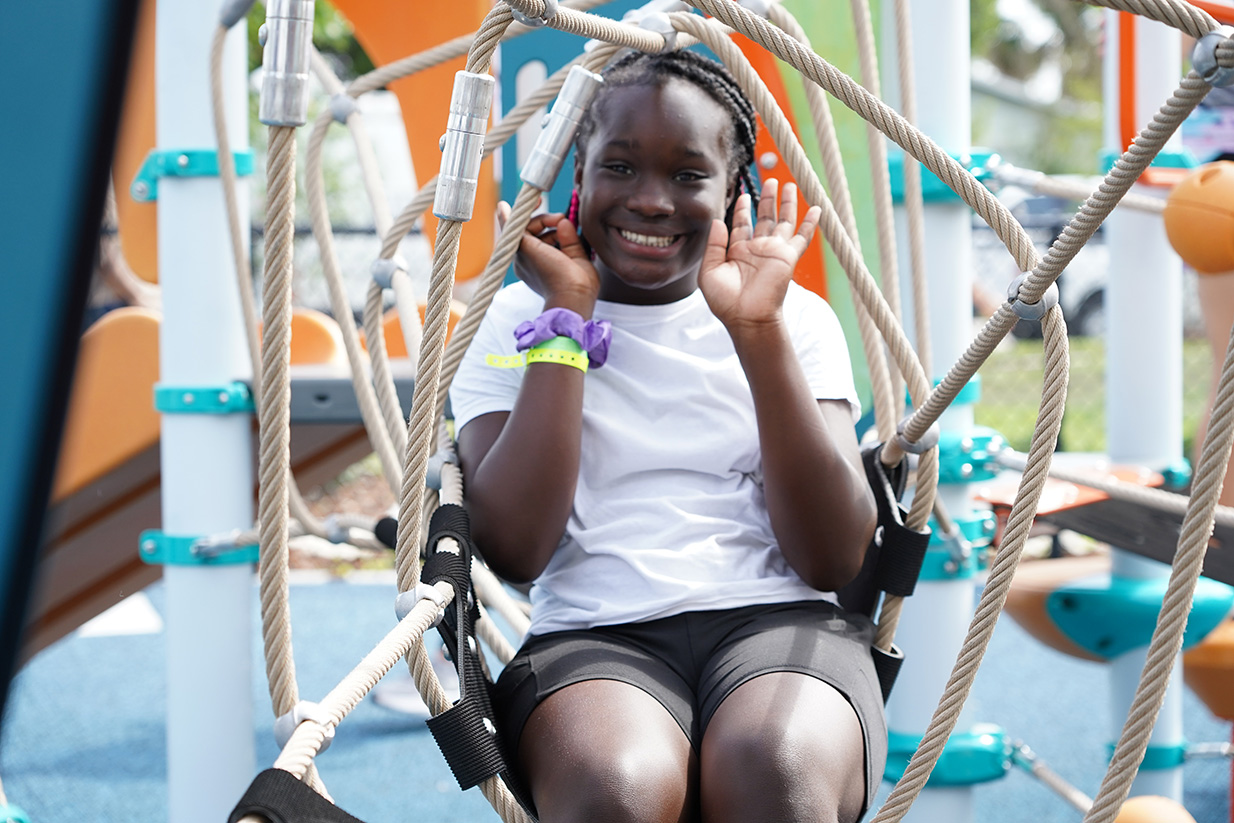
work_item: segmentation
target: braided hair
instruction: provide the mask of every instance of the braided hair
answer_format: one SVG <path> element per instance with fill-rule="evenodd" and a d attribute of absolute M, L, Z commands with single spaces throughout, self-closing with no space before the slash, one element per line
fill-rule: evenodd
<path fill-rule="evenodd" d="M 754 108 L 730 72 L 720 63 L 691 51 L 680 50 L 657 53 L 633 52 L 611 64 L 603 72 L 605 82 L 580 123 L 575 140 L 577 163 L 583 163 L 585 149 L 596 126 L 592 112 L 596 111 L 606 93 L 615 88 L 638 86 L 658 86 L 675 77 L 696 85 L 729 113 L 733 126 L 732 131 L 724 140 L 728 150 L 729 174 L 737 183 L 737 193 L 748 192 L 757 211 L 759 188 L 752 169 L 754 163 L 757 122 Z M 724 220 L 730 225 L 734 204 L 730 204 Z"/>

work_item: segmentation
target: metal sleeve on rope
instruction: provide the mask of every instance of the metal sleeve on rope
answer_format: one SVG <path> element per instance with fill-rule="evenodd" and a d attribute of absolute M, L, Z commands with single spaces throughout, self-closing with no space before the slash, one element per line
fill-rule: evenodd
<path fill-rule="evenodd" d="M 894 440 L 897 446 L 903 451 L 910 454 L 920 455 L 937 445 L 940 438 L 940 428 L 937 421 L 933 422 L 922 436 L 916 441 L 909 441 L 904 433 L 913 416 L 911 413 L 899 422 Z"/>
<path fill-rule="evenodd" d="M 1214 86 L 1226 87 L 1234 83 L 1234 67 L 1224 67 L 1219 64 L 1216 53 L 1219 45 L 1234 36 L 1234 26 L 1222 25 L 1206 34 L 1196 42 L 1192 52 L 1192 67 L 1205 81 Z"/>
<path fill-rule="evenodd" d="M 303 722 L 310 721 L 322 727 L 325 735 L 319 751 L 324 752 L 330 745 L 334 737 L 335 730 L 334 725 L 328 712 L 324 711 L 320 705 L 311 701 L 298 701 L 291 711 L 280 716 L 275 721 L 273 731 L 276 742 L 280 749 L 285 747 L 297 727 Z"/>
<path fill-rule="evenodd" d="M 375 283 L 383 289 L 393 289 L 393 278 L 396 271 L 408 272 L 408 265 L 402 256 L 397 254 L 391 258 L 379 258 L 372 263 L 370 269 L 371 276 Z"/>
<path fill-rule="evenodd" d="M 511 6 L 511 12 L 515 21 L 523 25 L 533 28 L 537 28 L 545 26 L 557 15 L 559 8 L 559 4 L 558 0 L 544 0 L 545 10 L 539 17 L 532 17 Z"/>
<path fill-rule="evenodd" d="M 267 7 L 266 21 L 262 27 L 260 37 L 263 47 L 263 76 L 259 110 L 259 121 L 268 126 L 284 126 L 299 127 L 307 122 L 312 27 L 314 18 L 314 0 L 272 0 Z"/>
<path fill-rule="evenodd" d="M 592 100 L 603 83 L 601 76 L 577 65 L 571 68 L 554 105 L 545 119 L 532 151 L 521 172 L 521 180 L 543 192 L 552 188 L 570 150 L 580 122 Z"/>
<path fill-rule="evenodd" d="M 1022 273 L 1011 281 L 1007 290 L 1008 300 L 1013 311 L 1022 319 L 1034 321 L 1040 321 L 1050 309 L 1057 305 L 1059 301 L 1059 292 L 1056 282 L 1052 282 L 1043 294 L 1040 300 L 1032 303 L 1026 303 L 1019 298 L 1020 287 L 1029 277 L 1029 273 Z"/>
<path fill-rule="evenodd" d="M 460 71 L 456 73 L 446 133 L 442 140 L 443 157 L 434 200 L 433 211 L 438 219 L 462 222 L 471 220 L 479 180 L 486 128 L 493 97 L 494 79 L 489 75 Z"/>

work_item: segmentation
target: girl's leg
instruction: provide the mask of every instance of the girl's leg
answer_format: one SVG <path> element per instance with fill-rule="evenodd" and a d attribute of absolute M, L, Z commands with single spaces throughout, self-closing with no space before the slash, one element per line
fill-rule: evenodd
<path fill-rule="evenodd" d="M 858 717 L 844 696 L 822 680 L 796 672 L 774 672 L 753 678 L 735 689 L 719 706 L 708 725 L 701 747 L 699 780 L 703 821 L 710 823 L 772 821 L 778 823 L 805 821 L 853 823 L 861 813 L 866 794 L 864 738 Z"/>
<path fill-rule="evenodd" d="M 533 711 L 524 727 L 519 744 L 519 758 L 542 823 L 603 823 L 621 821 L 644 823 L 675 823 L 694 819 L 697 802 L 697 760 L 681 727 L 657 700 L 636 686 L 612 680 L 591 680 L 571 685 L 554 692 Z"/>

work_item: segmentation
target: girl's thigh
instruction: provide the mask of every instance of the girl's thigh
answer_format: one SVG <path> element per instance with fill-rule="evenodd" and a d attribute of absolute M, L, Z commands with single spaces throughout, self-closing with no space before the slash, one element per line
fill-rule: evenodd
<path fill-rule="evenodd" d="M 780 671 L 761 675 L 743 683 L 728 695 L 713 714 L 703 738 L 700 761 L 701 816 L 709 823 L 771 821 L 857 821 L 867 805 L 866 745 L 858 716 L 844 695 L 820 679 L 807 674 Z"/>
<path fill-rule="evenodd" d="M 561 821 L 635 821 L 675 823 L 696 818 L 698 761 L 682 728 L 660 702 L 636 686 L 613 680 L 587 680 L 559 689 L 540 702 L 526 722 L 518 746 L 519 766 L 528 783 L 542 823 Z"/>

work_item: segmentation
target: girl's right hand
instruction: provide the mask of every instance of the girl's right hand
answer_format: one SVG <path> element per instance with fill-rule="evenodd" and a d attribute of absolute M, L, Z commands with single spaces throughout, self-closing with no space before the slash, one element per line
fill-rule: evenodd
<path fill-rule="evenodd" d="M 569 308 L 589 319 L 600 288 L 600 281 L 589 254 L 575 228 L 562 213 L 536 215 L 532 218 L 524 233 L 514 265 L 516 275 L 544 298 L 546 308 L 559 307 Z M 503 227 L 510 212 L 509 206 L 503 202 L 498 207 L 498 224 Z"/>

